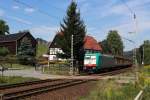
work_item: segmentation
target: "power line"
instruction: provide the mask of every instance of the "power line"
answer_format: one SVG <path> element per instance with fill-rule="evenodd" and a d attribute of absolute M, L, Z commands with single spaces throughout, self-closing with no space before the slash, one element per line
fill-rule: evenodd
<path fill-rule="evenodd" d="M 6 19 L 10 19 L 23 24 L 27 25 L 31 25 L 33 24 L 28 21 L 25 21 L 24 19 L 16 17 L 17 16 L 10 16 L 7 14 L 8 15 L 5 14 L 1 16 L 0 17 L 5 17 Z M 1 6 L 0 9 L 5 10 L 9 10 Z"/>
<path fill-rule="evenodd" d="M 64 12 L 65 10 L 62 9 L 55 6 L 54 6 L 45 0 L 41 1 L 44 2 L 48 5 L 60 11 Z M 38 0 L 40 1 L 42 0 Z"/>
<path fill-rule="evenodd" d="M 128 9 L 132 14 L 136 14 L 134 12 L 128 5 L 124 0 L 121 0 L 122 2 Z"/>
<path fill-rule="evenodd" d="M 133 13 L 133 18 L 135 22 L 134 21 L 135 25 L 135 33 L 137 33 L 138 29 L 138 22 L 136 14 L 128 5 L 124 0 L 121 0 L 122 2 L 128 9 L 131 13 L 132 15 Z"/>
<path fill-rule="evenodd" d="M 59 19 L 57 17 L 50 14 L 36 7 L 34 7 L 30 5 L 18 0 L 14 0 L 14 2 L 18 3 L 24 6 L 34 9 L 40 13 L 47 16 L 51 18 L 54 17 L 52 18 Z"/>

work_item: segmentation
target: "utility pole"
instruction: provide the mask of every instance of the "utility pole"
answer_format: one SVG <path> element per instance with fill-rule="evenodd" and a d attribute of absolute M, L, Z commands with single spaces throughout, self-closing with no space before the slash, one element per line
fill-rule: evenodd
<path fill-rule="evenodd" d="M 136 73 L 136 80 L 138 83 L 139 78 L 138 80 L 138 67 L 136 55 L 136 47 L 135 49 L 135 61 Z M 135 12 L 134 14 L 133 18 L 134 16 L 135 28 L 135 34 L 139 33 L 138 32 L 138 25 L 137 20 Z"/>
<path fill-rule="evenodd" d="M 133 62 L 135 65 L 135 78 L 138 82 L 138 69 L 136 56 L 136 45 L 135 41 L 128 39 L 124 37 L 121 37 L 124 39 L 130 42 L 131 44 L 132 42 L 134 46 L 133 53 Z"/>
<path fill-rule="evenodd" d="M 73 52 L 74 54 L 73 49 L 74 49 L 73 46 L 73 34 L 71 37 L 71 58 L 70 71 L 70 75 L 73 75 L 74 71 L 74 57 Z"/>
<path fill-rule="evenodd" d="M 143 46 L 143 55 L 142 64 L 144 67 L 144 43 Z"/>

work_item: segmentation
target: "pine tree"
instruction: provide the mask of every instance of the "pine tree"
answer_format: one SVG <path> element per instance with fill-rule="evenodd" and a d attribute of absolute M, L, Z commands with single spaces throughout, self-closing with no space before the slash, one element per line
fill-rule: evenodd
<path fill-rule="evenodd" d="M 86 26 L 84 24 L 83 20 L 81 20 L 80 16 L 80 12 L 81 11 L 77 10 L 77 5 L 73 0 L 68 8 L 67 12 L 67 16 L 63 19 L 63 22 L 65 23 L 61 24 L 61 28 L 60 32 L 61 30 L 62 35 L 57 35 L 56 43 L 61 47 L 63 51 L 66 58 L 70 58 L 71 56 L 71 38 L 72 34 L 74 39 L 73 44 L 74 50 L 73 48 L 74 55 L 74 59 L 78 61 L 84 60 L 83 59 L 83 54 L 84 56 L 83 49 L 84 39 L 86 32 Z"/>

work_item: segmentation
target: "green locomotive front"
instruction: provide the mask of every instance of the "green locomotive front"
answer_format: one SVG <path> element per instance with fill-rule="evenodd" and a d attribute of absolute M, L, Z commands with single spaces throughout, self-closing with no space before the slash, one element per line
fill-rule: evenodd
<path fill-rule="evenodd" d="M 101 53 L 86 53 L 84 57 L 84 70 L 89 71 L 98 71 L 96 70 L 101 69 L 99 68 L 101 64 L 101 59 L 100 61 L 101 57 L 100 59 L 101 55 Z"/>

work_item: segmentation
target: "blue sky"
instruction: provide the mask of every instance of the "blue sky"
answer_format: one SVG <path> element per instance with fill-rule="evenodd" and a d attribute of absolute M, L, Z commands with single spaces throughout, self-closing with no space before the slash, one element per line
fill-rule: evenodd
<path fill-rule="evenodd" d="M 87 34 L 92 36 L 96 38 L 98 40 L 96 41 L 101 41 L 106 38 L 107 34 L 109 30 L 118 30 L 119 34 L 123 37 L 130 39 L 136 42 L 136 47 L 143 43 L 143 40 L 150 40 L 150 11 L 149 13 L 150 7 L 150 0 L 76 0 L 77 3 L 81 13 L 82 18 L 84 21 L 87 27 Z M 0 19 L 3 19 L 9 24 L 11 33 L 15 33 L 21 30 L 30 30 L 33 35 L 33 36 L 42 38 L 48 41 L 52 41 L 53 38 L 60 27 L 60 22 L 61 24 L 62 20 L 66 14 L 66 10 L 71 1 L 72 0 L 0 0 Z M 123 39 L 125 50 L 130 50 L 132 49 L 134 45 L 128 41 L 124 39 Z M 130 8 L 134 12 L 135 12 L 137 17 L 137 21 L 134 21 L 133 17 L 133 13 L 128 9 Z M 14 1 L 19 1 L 31 6 L 31 7 L 23 5 Z M 134 23 L 137 23 L 137 33 L 133 33 L 131 34 L 128 32 L 135 32 L 136 28 L 136 24 Z M 129 8 L 125 5 L 126 3 L 129 7 Z"/>

